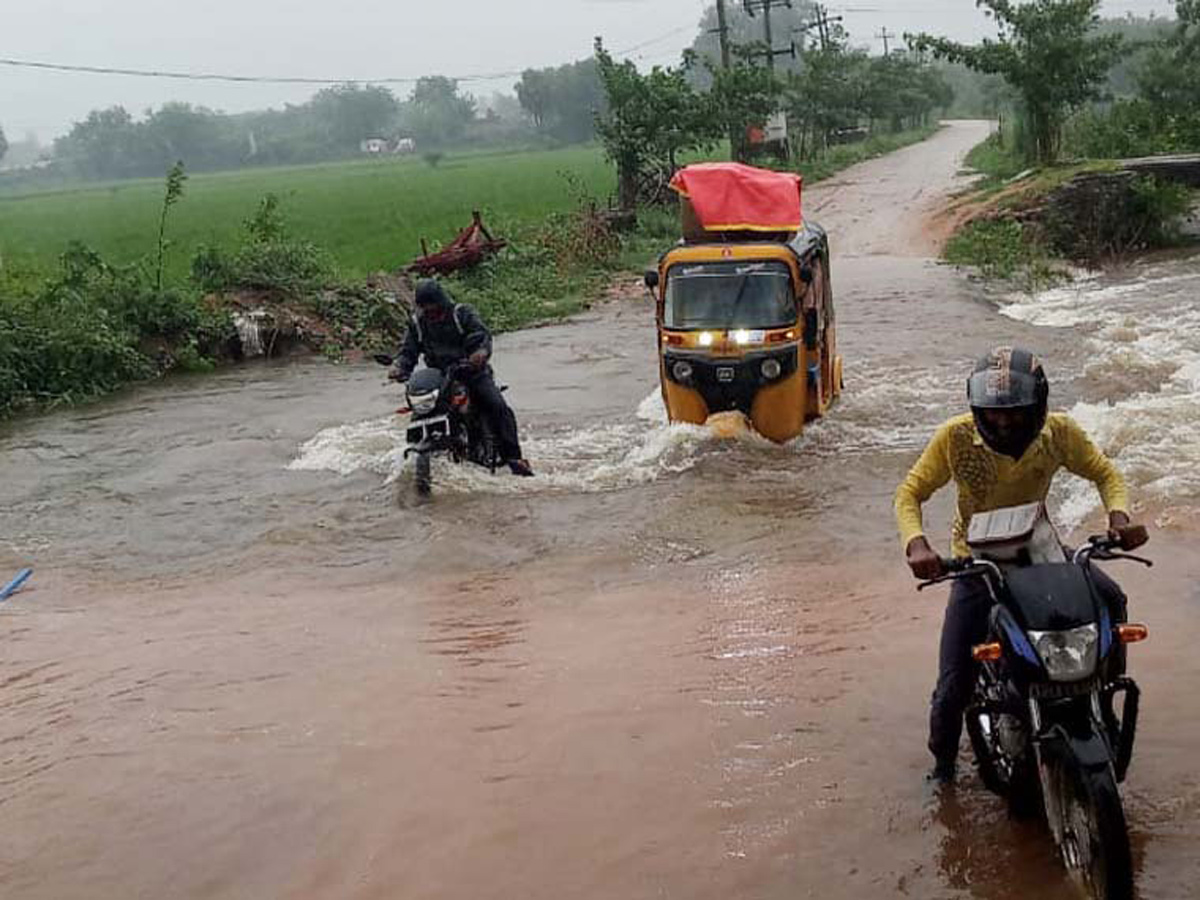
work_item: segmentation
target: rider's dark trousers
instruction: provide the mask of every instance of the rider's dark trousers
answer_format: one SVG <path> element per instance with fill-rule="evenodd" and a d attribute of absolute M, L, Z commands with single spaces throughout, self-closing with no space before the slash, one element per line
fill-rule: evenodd
<path fill-rule="evenodd" d="M 940 765 L 952 765 L 957 757 L 965 712 L 973 693 L 978 667 L 971 656 L 972 647 L 987 640 L 991 602 L 986 582 L 981 578 L 967 578 L 953 582 L 941 636 L 938 679 L 931 702 L 929 748 Z M 1126 622 L 1126 598 L 1119 586 L 1096 566 L 1091 566 L 1091 572 L 1098 594 L 1108 605 L 1115 622 Z"/>
<path fill-rule="evenodd" d="M 474 401 L 491 423 L 497 439 L 499 453 L 504 462 L 523 459 L 519 440 L 517 419 L 495 381 L 490 367 L 469 378 L 467 385 Z"/>

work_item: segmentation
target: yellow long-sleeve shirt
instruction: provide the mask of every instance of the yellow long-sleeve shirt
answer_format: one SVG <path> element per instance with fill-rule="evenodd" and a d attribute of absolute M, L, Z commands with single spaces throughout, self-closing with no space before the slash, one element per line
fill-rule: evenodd
<path fill-rule="evenodd" d="M 1050 413 L 1040 435 L 1018 461 L 987 448 L 969 412 L 943 423 L 896 492 L 895 509 L 903 547 L 924 534 L 921 505 L 953 478 L 957 489 L 957 511 L 952 531 L 952 553 L 957 557 L 971 555 L 966 542 L 967 527 L 973 514 L 1044 500 L 1054 476 L 1062 467 L 1096 484 L 1107 511 L 1127 511 L 1128 499 L 1124 479 L 1111 461 L 1097 448 L 1080 425 L 1064 413 Z"/>

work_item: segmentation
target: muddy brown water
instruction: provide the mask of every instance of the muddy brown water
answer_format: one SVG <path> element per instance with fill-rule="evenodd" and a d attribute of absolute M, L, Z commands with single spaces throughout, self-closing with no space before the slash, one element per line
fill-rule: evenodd
<path fill-rule="evenodd" d="M 540 478 L 528 481 L 439 468 L 433 503 L 413 504 L 392 391 L 371 365 L 260 364 L 135 389 L 100 404 L 10 424 L 0 431 L 0 573 L 35 564 L 32 585 L 0 608 L 0 896 L 7 898 L 687 898 L 1060 898 L 1067 884 L 1042 828 L 1012 822 L 972 776 L 940 801 L 924 789 L 924 723 L 944 591 L 917 595 L 901 563 L 890 512 L 892 490 L 936 423 L 960 406 L 964 367 L 992 343 L 1033 344 L 1051 363 L 1057 402 L 1085 420 L 1128 469 L 1154 529 L 1155 570 L 1119 572 L 1153 637 L 1132 655 L 1145 695 L 1138 757 L 1124 790 L 1142 898 L 1192 897 L 1200 869 L 1200 788 L 1197 781 L 1197 532 L 1195 339 L 1187 336 L 1200 262 L 1165 257 L 1052 294 L 1043 305 L 996 296 L 932 260 L 926 216 L 954 185 L 958 162 L 987 126 L 958 122 L 927 144 L 860 167 L 806 194 L 807 211 L 830 229 L 847 384 L 845 403 L 792 446 L 716 441 L 699 429 L 665 427 L 656 398 L 650 304 L 636 293 L 568 324 L 503 337 L 498 357 Z M 1060 513 L 1083 533 L 1097 521 L 1087 492 L 1067 482 L 1054 493 Z M 939 535 L 948 528 L 948 497 L 928 513 Z"/>

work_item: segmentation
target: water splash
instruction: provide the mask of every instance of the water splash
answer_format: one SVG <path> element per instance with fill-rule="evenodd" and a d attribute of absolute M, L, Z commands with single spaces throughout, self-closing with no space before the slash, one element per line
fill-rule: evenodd
<path fill-rule="evenodd" d="M 433 480 L 437 491 L 456 493 L 481 493 L 504 494 L 557 492 L 588 493 L 618 490 L 689 471 L 700 460 L 702 448 L 716 441 L 710 430 L 698 426 L 668 425 L 657 391 L 641 402 L 633 420 L 538 432 L 536 427 L 528 430 L 523 441 L 527 455 L 535 464 L 539 476 L 531 480 L 508 477 L 506 472 L 491 473 L 478 466 L 456 464 L 442 457 L 434 460 Z M 406 419 L 399 416 L 328 428 L 305 443 L 288 469 L 296 471 L 330 471 L 345 476 L 362 470 L 381 475 L 390 483 L 411 477 L 412 459 L 404 460 Z"/>
<path fill-rule="evenodd" d="M 1085 398 L 1069 411 L 1116 461 L 1139 494 L 1156 501 L 1194 501 L 1200 498 L 1200 305 L 1200 265 L 1195 258 L 1145 265 L 1131 274 L 1096 276 L 1029 298 L 1016 299 L 1001 310 L 1005 316 L 1039 326 L 1076 329 L 1084 335 L 1092 354 L 1081 378 Z M 1097 504 L 1092 486 L 1074 480 L 1063 495 L 1063 517 L 1079 521 Z"/>

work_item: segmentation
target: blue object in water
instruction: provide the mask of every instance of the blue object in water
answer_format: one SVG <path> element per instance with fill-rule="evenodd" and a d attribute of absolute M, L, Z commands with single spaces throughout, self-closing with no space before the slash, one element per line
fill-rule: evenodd
<path fill-rule="evenodd" d="M 18 573 L 15 578 L 0 590 L 0 602 L 4 601 L 17 592 L 33 573 L 33 568 L 26 568 Z"/>

